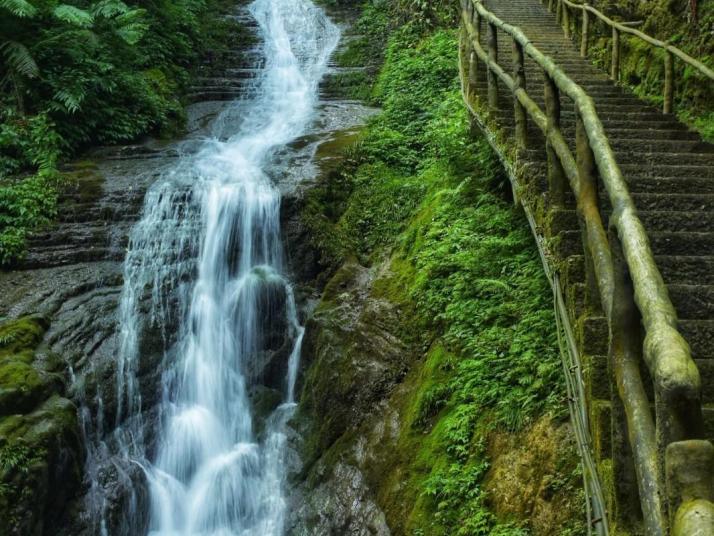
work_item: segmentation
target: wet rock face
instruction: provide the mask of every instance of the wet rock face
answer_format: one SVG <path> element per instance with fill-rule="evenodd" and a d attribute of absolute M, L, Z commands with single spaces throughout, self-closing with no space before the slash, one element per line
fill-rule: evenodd
<path fill-rule="evenodd" d="M 303 358 L 307 372 L 303 381 L 300 414 L 295 425 L 301 430 L 299 448 L 305 465 L 295 476 L 298 492 L 295 497 L 290 534 L 367 534 L 388 535 L 390 531 L 377 499 L 378 482 L 374 479 L 375 467 L 384 462 L 385 454 L 396 440 L 401 421 L 398 414 L 389 409 L 389 398 L 399 386 L 416 355 L 416 350 L 399 337 L 400 313 L 397 306 L 375 295 L 373 285 L 383 267 L 368 269 L 349 261 L 335 275 L 325 288 L 322 300 L 307 327 Z"/>
<path fill-rule="evenodd" d="M 331 471 L 321 475 L 324 481 L 302 497 L 300 504 L 294 514 L 295 524 L 290 530 L 291 536 L 333 535 L 376 536 L 386 536 L 391 534 L 384 515 L 375 502 L 362 472 L 354 466 L 338 462 Z"/>
<path fill-rule="evenodd" d="M 47 328 L 47 322 L 40 316 L 23 318 L 5 323 L 0 329 L 0 519 L 3 525 L 3 534 L 16 535 L 44 534 L 45 527 L 53 527 L 62 520 L 67 506 L 81 480 L 81 467 L 83 455 L 77 427 L 76 408 L 65 396 L 65 386 L 57 356 L 38 346 Z"/>

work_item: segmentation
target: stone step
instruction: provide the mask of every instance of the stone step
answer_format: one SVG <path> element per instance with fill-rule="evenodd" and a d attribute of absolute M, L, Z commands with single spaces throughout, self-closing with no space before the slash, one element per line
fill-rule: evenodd
<path fill-rule="evenodd" d="M 702 227 L 714 229 L 714 212 L 665 211 L 651 210 L 638 210 L 638 217 L 645 227 L 647 232 L 660 232 L 675 231 L 698 232 Z M 576 210 L 561 209 L 552 211 L 550 215 L 551 233 L 556 234 L 563 231 L 580 229 Z M 602 213 L 603 225 L 607 227 L 610 211 Z"/>
<path fill-rule="evenodd" d="M 653 232 L 648 234 L 652 251 L 655 256 L 662 255 L 689 256 L 696 252 L 697 254 L 706 255 L 714 254 L 714 232 L 680 232 L 669 231 L 665 232 Z M 581 237 L 580 230 L 561 232 L 559 243 L 555 246 L 556 252 L 560 257 L 565 258 L 574 254 L 578 255 L 582 253 Z"/>
<path fill-rule="evenodd" d="M 701 363 L 706 363 L 711 372 L 714 365 L 714 320 L 699 320 L 679 319 L 677 326 L 679 331 L 689 344 L 693 357 Z M 582 333 L 585 343 L 583 350 L 587 355 L 601 355 L 606 356 L 608 352 L 609 338 L 607 322 L 604 316 L 589 316 L 583 320 Z M 714 390 L 711 389 L 710 398 L 714 399 Z"/>

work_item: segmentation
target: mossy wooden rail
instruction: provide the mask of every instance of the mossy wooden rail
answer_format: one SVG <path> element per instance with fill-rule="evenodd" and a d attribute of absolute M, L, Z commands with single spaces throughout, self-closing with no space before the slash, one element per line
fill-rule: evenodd
<path fill-rule="evenodd" d="M 593 99 L 550 58 L 541 52 L 519 28 L 504 22 L 477 0 L 462 0 L 461 68 L 465 102 L 481 123 L 499 106 L 499 82 L 512 95 L 515 130 L 515 161 L 523 151 L 534 150 L 527 123 L 532 121 L 544 135 L 547 161 L 547 204 L 550 209 L 564 206 L 569 188 L 574 195 L 581 224 L 590 292 L 599 299 L 609 327 L 609 359 L 635 469 L 643 522 L 647 535 L 709 534 L 714 514 L 712 495 L 714 448 L 704 437 L 700 375 L 687 343 L 678 330 L 676 313 L 650 247 L 649 240 L 597 112 Z M 526 82 L 525 57 L 535 62 L 543 74 L 544 109 L 540 108 Z M 590 490 L 593 526 L 600 534 L 607 534 L 607 514 L 594 486 Z M 575 110 L 575 133 L 572 141 L 561 127 L 561 95 L 573 101 Z M 612 209 L 606 231 L 598 202 L 597 180 L 604 186 Z M 513 44 L 510 64 L 506 68 L 499 57 L 498 31 L 508 36 Z M 643 360 L 654 385 L 654 417 L 639 368 Z M 477 77 L 483 68 L 486 76 L 486 96 L 477 95 Z M 642 33 L 615 22 L 619 31 Z M 558 266 L 552 266 L 554 285 L 558 285 Z M 482 25 L 486 25 L 485 51 L 482 45 Z M 553 256 L 546 251 L 543 256 L 548 264 Z M 527 198 L 522 203 L 529 213 Z M 560 319 L 568 323 L 567 312 Z M 644 341 L 640 335 L 640 324 L 644 331 Z M 663 44 L 668 52 L 680 56 Z M 514 190 L 525 189 L 517 183 Z"/>
<path fill-rule="evenodd" d="M 705 77 L 714 82 L 714 71 L 699 61 L 674 46 L 648 35 L 632 27 L 626 23 L 616 22 L 595 8 L 586 3 L 577 3 L 570 0 L 542 0 L 543 4 L 547 2 L 548 9 L 555 12 L 558 20 L 561 24 L 566 37 L 570 38 L 572 31 L 571 24 L 573 20 L 572 13 L 579 11 L 581 15 L 580 53 L 582 57 L 587 57 L 590 38 L 590 15 L 596 17 L 608 26 L 612 32 L 612 45 L 610 51 L 610 73 L 613 80 L 618 81 L 620 77 L 621 43 L 621 34 L 627 34 L 635 36 L 652 47 L 664 50 L 664 67 L 663 112 L 667 114 L 673 112 L 674 102 L 674 63 L 675 57 L 694 68 Z"/>

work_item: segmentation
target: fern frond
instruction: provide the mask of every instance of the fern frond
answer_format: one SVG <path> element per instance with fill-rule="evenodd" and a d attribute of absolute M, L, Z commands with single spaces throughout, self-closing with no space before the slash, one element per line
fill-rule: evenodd
<path fill-rule="evenodd" d="M 116 20 L 118 26 L 116 30 L 117 35 L 129 45 L 134 45 L 140 41 L 148 29 L 148 25 L 143 20 L 146 11 L 142 9 L 133 9 L 117 17 Z"/>
<path fill-rule="evenodd" d="M 82 28 L 88 28 L 92 26 L 94 22 L 94 18 L 92 14 L 82 9 L 66 4 L 61 4 L 54 9 L 53 14 L 57 19 L 74 26 Z"/>
<path fill-rule="evenodd" d="M 129 45 L 135 45 L 142 39 L 148 28 L 146 24 L 136 22 L 138 23 L 132 23 L 117 29 L 116 32 L 119 37 Z"/>
<path fill-rule="evenodd" d="M 0 0 L 0 8 L 3 8 L 9 11 L 14 15 L 20 18 L 29 18 L 35 16 L 38 9 L 26 0 Z"/>
<path fill-rule="evenodd" d="M 21 43 L 14 41 L 6 41 L 0 44 L 0 54 L 5 64 L 9 67 L 8 72 L 13 72 L 26 78 L 35 78 L 40 75 L 39 68 L 28 48 Z"/>
<path fill-rule="evenodd" d="M 125 3 L 120 0 L 102 0 L 93 5 L 92 10 L 92 14 L 96 17 L 110 18 L 115 16 L 124 14 L 128 12 L 130 8 Z"/>
<path fill-rule="evenodd" d="M 55 91 L 54 99 L 60 103 L 65 109 L 71 113 L 74 113 L 79 110 L 82 102 L 86 95 L 82 92 L 77 94 L 65 89 Z"/>

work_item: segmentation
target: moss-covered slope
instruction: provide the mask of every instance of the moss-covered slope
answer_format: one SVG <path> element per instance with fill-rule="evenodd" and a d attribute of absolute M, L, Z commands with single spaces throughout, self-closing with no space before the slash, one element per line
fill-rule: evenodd
<path fill-rule="evenodd" d="M 471 131 L 458 91 L 455 33 L 412 24 L 397 29 L 390 38 L 385 63 L 372 93 L 384 110 L 369 123 L 358 142 L 346 151 L 343 168 L 329 170 L 307 197 L 302 215 L 322 256 L 326 284 L 322 298 L 308 327 L 304 356 L 307 361 L 299 422 L 303 436 L 303 472 L 296 479 L 302 503 L 293 521 L 293 534 L 339 533 L 433 535 L 580 534 L 584 531 L 579 471 L 567 421 L 550 294 L 525 219 L 506 197 L 504 180 L 486 142 Z"/>

